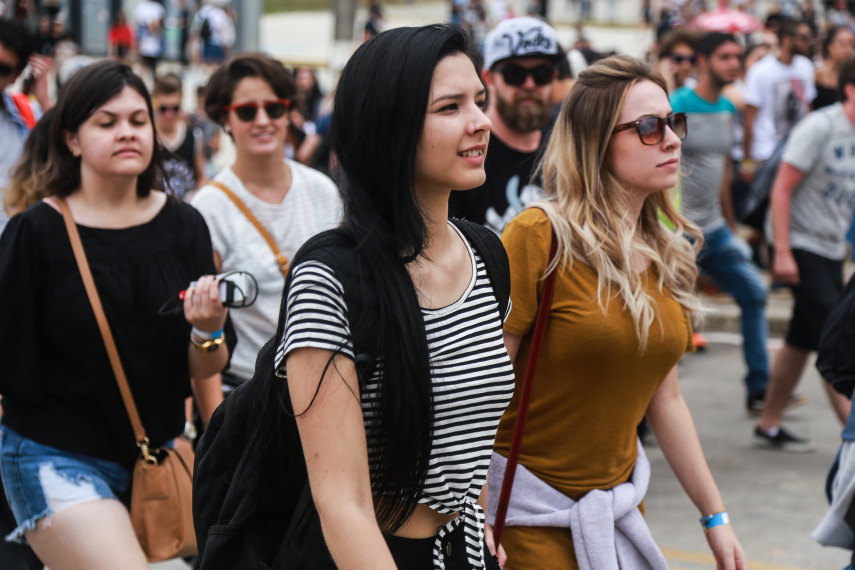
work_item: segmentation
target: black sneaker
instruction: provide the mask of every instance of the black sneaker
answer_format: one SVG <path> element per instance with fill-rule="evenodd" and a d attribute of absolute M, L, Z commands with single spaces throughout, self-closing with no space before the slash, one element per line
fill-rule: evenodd
<path fill-rule="evenodd" d="M 765 397 L 765 392 L 757 392 L 747 396 L 746 408 L 749 416 L 756 417 L 760 415 L 763 408 Z M 785 407 L 785 412 L 799 407 L 805 404 L 808 399 L 804 396 L 796 393 L 789 398 Z"/>
<path fill-rule="evenodd" d="M 769 435 L 759 427 L 756 426 L 753 437 L 754 446 L 760 448 L 793 453 L 808 453 L 816 450 L 816 445 L 812 440 L 804 438 L 799 438 L 794 436 L 782 427 L 780 427 L 778 433 L 773 437 Z"/>

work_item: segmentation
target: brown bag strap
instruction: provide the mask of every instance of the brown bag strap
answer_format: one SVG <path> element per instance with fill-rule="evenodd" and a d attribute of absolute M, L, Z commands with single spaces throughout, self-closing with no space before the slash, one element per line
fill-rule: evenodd
<path fill-rule="evenodd" d="M 119 356 L 117 348 L 104 311 L 77 228 L 66 201 L 60 197 L 54 197 L 63 217 L 74 255 L 108 355 L 127 413 L 130 419 L 137 443 L 148 445 L 148 441 L 145 430 L 142 424 Z"/>
<path fill-rule="evenodd" d="M 225 185 L 216 181 L 208 181 L 207 184 L 214 186 L 224 192 L 241 211 L 263 237 L 272 251 L 283 275 L 287 276 L 289 264 L 288 258 L 281 252 L 272 236 L 260 222 L 242 200 L 230 189 Z"/>
<path fill-rule="evenodd" d="M 521 445 L 529 408 L 532 389 L 543 341 L 558 271 L 557 267 L 546 277 L 536 318 L 527 366 L 519 403 L 515 425 L 499 498 L 495 523 L 493 527 L 494 540 L 496 545 L 500 544 L 514 480 L 516 468 L 521 450 Z M 547 267 L 553 263 L 557 253 L 557 240 L 553 230 Z"/>

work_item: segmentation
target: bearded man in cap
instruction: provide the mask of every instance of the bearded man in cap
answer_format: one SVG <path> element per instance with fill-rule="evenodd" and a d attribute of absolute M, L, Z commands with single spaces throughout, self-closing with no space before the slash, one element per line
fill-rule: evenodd
<path fill-rule="evenodd" d="M 482 76 L 488 91 L 488 108 L 486 113 L 493 123 L 485 162 L 486 180 L 482 187 L 462 192 L 452 192 L 448 214 L 482 224 L 500 234 L 507 223 L 530 203 L 541 197 L 541 188 L 533 176 L 539 150 L 547 143 L 553 82 L 557 75 L 557 62 L 561 58 L 554 29 L 542 21 L 527 17 L 503 20 L 485 38 L 485 63 Z"/>

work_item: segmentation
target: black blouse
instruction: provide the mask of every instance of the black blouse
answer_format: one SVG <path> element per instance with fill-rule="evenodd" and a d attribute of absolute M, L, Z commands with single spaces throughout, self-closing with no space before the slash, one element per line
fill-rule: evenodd
<path fill-rule="evenodd" d="M 836 88 L 828 87 L 821 84 L 816 84 L 817 94 L 816 98 L 812 101 L 813 109 L 816 110 L 831 105 L 837 102 L 839 98 L 838 89 Z"/>
<path fill-rule="evenodd" d="M 0 239 L 0 383 L 3 412 L 2 423 L 25 437 L 65 451 L 111 460 L 130 468 L 139 452 L 70 244 L 61 214 L 41 201 L 10 220 Z M 181 313 L 159 317 L 159 308 L 202 275 L 216 273 L 208 229 L 201 215 L 192 207 L 171 198 L 150 222 L 125 229 L 103 229 L 77 226 L 143 424 L 153 445 L 158 446 L 182 433 L 184 422 L 184 399 L 190 395 L 188 349 L 191 326 Z M 230 321 L 226 323 L 227 343 L 231 351 L 236 341 Z"/>

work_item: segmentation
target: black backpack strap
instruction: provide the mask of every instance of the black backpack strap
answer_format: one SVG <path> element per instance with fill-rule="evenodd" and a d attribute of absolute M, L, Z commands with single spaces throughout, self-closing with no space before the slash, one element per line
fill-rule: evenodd
<path fill-rule="evenodd" d="M 310 484 L 307 479 L 293 514 L 288 528 L 284 536 L 273 562 L 272 569 L 276 570 L 280 568 L 286 555 L 293 536 L 304 527 L 308 519 L 307 515 L 311 512 L 310 506 L 312 501 Z"/>
<path fill-rule="evenodd" d="M 479 253 L 485 264 L 486 270 L 492 284 L 499 307 L 500 317 L 504 321 L 508 311 L 511 285 L 509 262 L 507 253 L 499 237 L 491 230 L 479 224 L 459 219 L 452 219 L 448 220 L 458 228 Z"/>
<path fill-rule="evenodd" d="M 816 366 L 823 379 L 831 384 L 834 389 L 847 397 L 851 398 L 855 389 L 855 355 L 851 349 L 855 344 L 855 279 L 850 279 L 834 308 L 829 314 L 825 321 L 817 349 Z"/>

